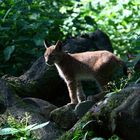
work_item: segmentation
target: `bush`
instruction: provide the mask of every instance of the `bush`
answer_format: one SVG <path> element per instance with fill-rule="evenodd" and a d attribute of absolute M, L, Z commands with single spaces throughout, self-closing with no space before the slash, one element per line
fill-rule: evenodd
<path fill-rule="evenodd" d="M 49 0 L 33 0 L 8 0 L 6 1 L 0 1 L 0 33 L 1 31 L 0 40 L 0 49 L 2 53 L 0 55 L 0 69 L 1 67 L 0 75 L 3 75 L 5 73 L 9 73 L 13 75 L 19 75 L 25 71 L 30 63 L 30 62 L 34 60 L 43 54 L 44 47 L 43 44 L 44 39 L 53 40 L 57 40 L 62 37 L 59 26 L 63 23 L 64 17 L 59 11 L 59 7 L 65 2 L 61 0 L 61 1 L 58 2 Z M 67 5 L 70 2 L 66 2 Z"/>
<path fill-rule="evenodd" d="M 6 121 L 5 119 L 5 124 L 1 125 L 0 127 L 3 127 L 0 130 L 0 139 L 3 140 L 24 140 L 22 139 L 27 140 L 37 140 L 41 139 L 36 137 L 38 136 L 33 135 L 36 134 L 32 131 L 45 127 L 44 126 L 48 125 L 49 122 L 47 122 L 40 124 L 35 124 L 29 125 L 29 123 L 30 115 L 27 113 L 25 113 L 25 116 L 20 120 L 16 119 L 11 115 L 10 114 L 8 115 Z"/>
<path fill-rule="evenodd" d="M 140 31 L 139 27 L 140 25 L 140 19 L 139 21 L 140 14 L 139 9 L 140 11 L 140 2 L 136 0 L 124 0 L 116 1 L 118 0 L 113 1 L 109 0 L 102 1 L 98 0 L 94 1 L 90 0 L 81 0 L 77 2 L 74 2 L 74 6 L 70 7 L 66 6 L 61 7 L 61 11 L 63 14 L 67 14 L 67 19 L 64 21 L 62 31 L 66 34 L 70 34 L 74 35 L 78 33 L 82 33 L 94 31 L 98 28 L 102 30 L 108 34 L 112 41 L 114 49 L 115 49 L 115 53 L 122 55 L 124 55 L 124 53 L 130 52 L 134 52 L 134 51 L 138 53 L 140 52 L 140 37 L 139 39 Z"/>
<path fill-rule="evenodd" d="M 140 32 L 139 28 L 140 24 L 139 16 L 140 18 L 140 4 L 138 0 L 123 0 L 116 1 L 107 0 L 103 1 L 95 0 L 97 1 L 87 0 L 70 0 L 66 1 L 62 0 L 57 1 L 57 0 L 9 0 L 5 1 L 0 1 L 0 33 L 1 31 L 0 40 L 0 51 L 3 53 L 0 53 L 0 76 L 7 73 L 17 76 L 24 72 L 34 60 L 43 54 L 44 49 L 43 42 L 45 38 L 50 42 L 55 42 L 59 39 L 63 40 L 68 36 L 73 36 L 78 35 L 83 33 L 92 32 L 98 28 L 107 33 L 111 39 L 114 49 L 116 54 L 122 56 L 128 52 L 135 53 L 140 53 L 140 38 L 139 36 Z"/>

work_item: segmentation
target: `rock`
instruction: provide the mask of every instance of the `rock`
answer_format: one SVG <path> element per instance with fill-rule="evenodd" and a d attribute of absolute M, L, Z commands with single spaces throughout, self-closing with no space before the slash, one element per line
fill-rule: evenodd
<path fill-rule="evenodd" d="M 78 131 L 78 132 L 85 133 L 85 130 L 82 129 L 90 129 L 88 128 L 92 129 L 90 131 L 94 130 L 94 133 L 98 136 L 102 137 L 106 139 L 110 138 L 113 134 L 115 134 L 121 138 L 125 140 L 139 140 L 140 136 L 140 88 L 140 84 L 134 84 L 132 85 L 127 87 L 123 89 L 119 92 L 118 93 L 110 94 L 110 96 L 107 96 L 104 100 L 99 102 L 92 106 L 92 107 L 75 125 L 65 134 L 60 137 L 59 140 L 63 140 L 66 138 L 68 139 L 66 140 L 70 140 L 74 138 L 74 134 Z"/>
<path fill-rule="evenodd" d="M 49 103 L 39 99 L 28 98 L 28 99 L 21 100 L 16 103 L 12 106 L 7 108 L 7 111 L 4 113 L 7 117 L 10 114 L 12 116 L 18 121 L 20 122 L 22 120 L 28 117 L 28 125 L 36 124 L 41 124 L 49 121 L 49 112 L 56 107 L 50 104 Z M 45 127 L 35 130 L 34 133 L 35 137 L 42 140 L 56 140 L 61 134 L 62 136 L 63 131 L 54 123 L 53 122 L 49 122 Z M 47 111 L 44 113 L 42 112 L 45 107 L 47 107 L 48 109 L 48 113 Z M 48 107 L 50 106 L 50 110 Z M 48 116 L 46 116 L 47 114 Z"/>
<path fill-rule="evenodd" d="M 23 98 L 26 97 L 40 98 L 41 99 L 46 100 L 57 106 L 61 106 L 69 102 L 69 98 L 67 89 L 66 85 L 62 79 L 60 77 L 55 67 L 54 66 L 50 67 L 49 67 L 45 64 L 45 60 L 44 57 L 40 57 L 31 67 L 29 70 L 19 77 L 3 77 L 3 78 L 11 87 L 14 92 L 18 95 Z M 54 85 L 55 83 L 55 86 L 51 86 Z"/>
<path fill-rule="evenodd" d="M 66 42 L 65 42 L 63 47 L 64 51 L 68 51 L 70 53 L 74 53 L 83 52 L 91 50 L 107 50 L 113 52 L 113 50 L 111 42 L 108 36 L 102 31 L 98 29 L 97 31 L 96 29 L 96 31 L 92 33 L 88 33 L 83 35 L 72 38 L 66 40 Z"/>
<path fill-rule="evenodd" d="M 79 118 L 83 117 L 86 112 L 88 112 L 88 111 L 95 103 L 96 102 L 88 101 L 84 101 L 78 104 L 77 105 L 75 108 L 75 110 L 74 110 L 76 114 Z"/>
<path fill-rule="evenodd" d="M 98 29 L 93 33 L 90 33 L 89 36 L 91 38 L 95 41 L 95 45 L 98 51 L 99 50 L 107 50 L 111 52 L 113 52 L 112 44 L 111 43 L 110 39 L 108 35 L 102 31 Z"/>
<path fill-rule="evenodd" d="M 40 139 L 43 140 L 57 140 L 59 136 L 60 137 L 62 135 L 63 131 L 61 130 L 60 129 L 55 123 L 51 122 L 49 122 L 49 124 L 45 127 L 44 132 L 41 132 L 41 133 L 40 137 L 41 135 Z"/>
<path fill-rule="evenodd" d="M 77 121 L 77 117 L 74 111 L 73 112 L 73 107 L 67 105 L 62 107 L 61 107 L 52 111 L 51 114 L 50 119 L 51 117 L 52 122 L 53 121 L 59 126 L 63 129 L 66 130 L 70 129 L 76 122 Z"/>
<path fill-rule="evenodd" d="M 33 133 L 36 138 L 43 140 L 56 140 L 58 137 L 62 135 L 63 131 L 53 123 L 52 122 L 48 122 L 50 123 L 46 126 L 42 128 L 35 130 L 34 133 Z M 8 111 L 8 113 L 9 113 L 19 121 L 26 118 L 23 117 L 25 117 L 25 113 L 27 114 L 28 112 L 28 115 L 30 118 L 28 122 L 28 125 L 31 125 L 37 123 L 37 124 L 41 124 L 47 122 L 47 120 L 43 117 L 40 115 L 36 113 L 29 112 L 25 110 L 17 108 L 10 108 Z M 16 113 L 13 113 L 15 110 L 16 109 Z"/>
<path fill-rule="evenodd" d="M 140 84 L 133 84 L 123 89 L 119 92 L 107 97 L 105 100 L 99 103 L 98 103 L 96 107 L 92 107 L 91 111 L 94 115 L 93 116 L 98 118 L 99 119 L 97 120 L 102 122 L 102 124 L 101 128 L 104 128 L 107 132 L 105 133 L 114 133 L 123 139 L 131 140 L 133 139 L 138 140 L 140 136 L 139 134 L 140 130 L 140 124 L 137 122 L 140 122 L 140 112 L 138 111 L 140 108 L 140 104 L 138 103 L 140 98 L 139 99 L 140 91 Z"/>
<path fill-rule="evenodd" d="M 52 111 L 57 108 L 56 106 L 51 104 L 48 102 L 41 99 L 33 98 L 24 98 L 23 101 L 24 102 L 28 105 L 26 106 L 29 106 L 35 109 L 31 111 L 33 112 L 37 112 L 41 115 L 45 117 L 47 119 L 49 119 L 50 113 Z"/>
<path fill-rule="evenodd" d="M 134 68 L 135 71 L 140 72 L 140 58 L 135 65 Z"/>
<path fill-rule="evenodd" d="M 127 98 L 125 102 L 124 102 L 119 106 L 113 110 L 111 114 L 112 114 L 112 123 L 111 127 L 112 129 L 116 134 L 124 139 L 131 140 L 139 140 L 140 136 L 140 83 L 139 86 L 133 86 L 133 88 L 128 88 L 130 93 L 131 92 L 133 93 Z"/>
<path fill-rule="evenodd" d="M 12 91 L 10 87 L 4 80 L 0 79 L 0 113 L 4 113 L 4 112 L 6 109 L 8 107 L 15 103 L 16 100 L 18 100 L 18 98 Z"/>
<path fill-rule="evenodd" d="M 0 114 L 4 113 L 6 110 L 6 106 L 2 103 L 0 103 Z"/>

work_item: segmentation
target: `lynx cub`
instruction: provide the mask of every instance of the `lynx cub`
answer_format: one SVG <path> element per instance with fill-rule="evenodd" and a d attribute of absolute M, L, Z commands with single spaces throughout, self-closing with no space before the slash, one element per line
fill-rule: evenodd
<path fill-rule="evenodd" d="M 59 73 L 59 74 L 64 80 L 67 85 L 68 90 L 71 101 L 71 103 L 76 104 L 86 99 L 82 88 L 81 81 L 84 80 L 94 80 L 98 85 L 101 91 L 103 90 L 104 86 L 108 83 L 110 79 L 117 70 L 118 68 L 122 68 L 123 69 L 125 67 L 123 62 L 110 52 L 106 51 L 101 51 L 87 52 L 71 54 L 62 51 L 61 43 L 58 41 L 56 44 L 51 46 L 47 48 L 44 55 L 46 63 L 49 65 L 55 65 Z"/>

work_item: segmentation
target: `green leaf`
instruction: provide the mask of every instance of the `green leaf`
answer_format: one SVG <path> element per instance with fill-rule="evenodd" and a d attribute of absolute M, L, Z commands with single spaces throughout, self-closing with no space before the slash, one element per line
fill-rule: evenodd
<path fill-rule="evenodd" d="M 140 4 L 140 1 L 138 0 L 134 0 L 135 3 Z"/>
<path fill-rule="evenodd" d="M 31 4 L 33 0 L 25 0 L 30 4 Z"/>
<path fill-rule="evenodd" d="M 12 7 L 9 9 L 8 9 L 2 20 L 4 23 L 5 21 L 5 20 L 9 13 L 11 12 L 12 8 Z"/>
<path fill-rule="evenodd" d="M 0 129 L 0 135 L 5 135 L 14 134 L 20 131 L 20 130 L 13 128 L 3 128 L 5 129 Z"/>
<path fill-rule="evenodd" d="M 92 139 L 90 140 L 105 140 L 105 139 L 100 137 L 96 137 Z"/>
<path fill-rule="evenodd" d="M 82 140 L 87 140 L 88 132 L 89 131 L 87 131 L 84 136 Z"/>
<path fill-rule="evenodd" d="M 140 78 L 138 78 L 135 83 L 136 84 L 140 82 Z"/>
<path fill-rule="evenodd" d="M 46 122 L 41 124 L 34 126 L 36 127 L 34 127 L 29 130 L 35 130 L 41 128 L 42 128 L 50 123 L 48 122 Z"/>
<path fill-rule="evenodd" d="M 132 11 L 130 10 L 124 9 L 123 12 L 123 16 L 128 17 L 132 14 Z"/>
<path fill-rule="evenodd" d="M 13 45 L 11 46 L 9 46 L 4 49 L 4 57 L 5 61 L 8 61 L 11 57 L 11 56 L 15 49 L 15 46 Z"/>
<path fill-rule="evenodd" d="M 42 46 L 43 45 L 43 41 L 45 41 L 41 38 L 33 38 L 34 43 L 35 41 L 36 46 Z"/>
<path fill-rule="evenodd" d="M 31 125 L 30 125 L 24 128 L 23 131 L 31 130 L 31 128 L 35 127 L 37 124 L 38 123 Z"/>

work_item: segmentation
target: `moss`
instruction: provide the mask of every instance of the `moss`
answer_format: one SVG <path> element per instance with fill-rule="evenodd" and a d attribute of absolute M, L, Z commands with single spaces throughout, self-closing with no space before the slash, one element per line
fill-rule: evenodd
<path fill-rule="evenodd" d="M 89 113 L 86 113 L 85 117 L 84 115 L 81 121 L 85 123 L 85 122 L 90 120 L 94 118 L 93 117 L 91 113 L 92 112 L 87 112 Z"/>
<path fill-rule="evenodd" d="M 8 81 L 7 81 L 9 86 L 11 87 L 15 94 L 19 95 L 20 96 L 27 96 L 29 92 L 30 93 L 34 93 L 32 92 L 36 91 L 37 85 L 37 81 L 31 81 L 27 83 L 21 82 L 20 80 L 16 79 Z"/>
<path fill-rule="evenodd" d="M 1 127 L 6 124 L 7 119 L 7 115 L 3 114 L 1 115 L 0 116 L 0 127 Z"/>
<path fill-rule="evenodd" d="M 68 131 L 69 132 L 67 132 L 58 139 L 59 140 L 72 140 L 72 133 Z"/>
<path fill-rule="evenodd" d="M 20 81 L 12 80 L 14 81 L 10 80 L 12 81 L 7 81 L 8 85 L 12 88 L 15 93 L 20 93 L 22 88 L 21 85 Z"/>
<path fill-rule="evenodd" d="M 82 119 L 78 121 L 72 129 L 68 131 L 57 140 L 71 140 L 76 137 L 78 138 L 78 135 L 80 140 L 80 137 L 84 136 L 86 132 L 85 131 L 84 129 L 83 131 L 83 126 L 89 121 L 93 119 L 93 116 L 91 112 L 90 112 L 86 113 L 86 114 Z"/>
<path fill-rule="evenodd" d="M 109 98 L 107 102 L 104 106 L 102 110 L 105 110 L 107 112 L 113 111 L 112 110 L 120 105 L 121 105 L 121 103 L 127 99 L 127 97 L 132 93 L 124 92 L 120 92 L 118 93 L 114 93 L 114 95 L 113 95 Z"/>

